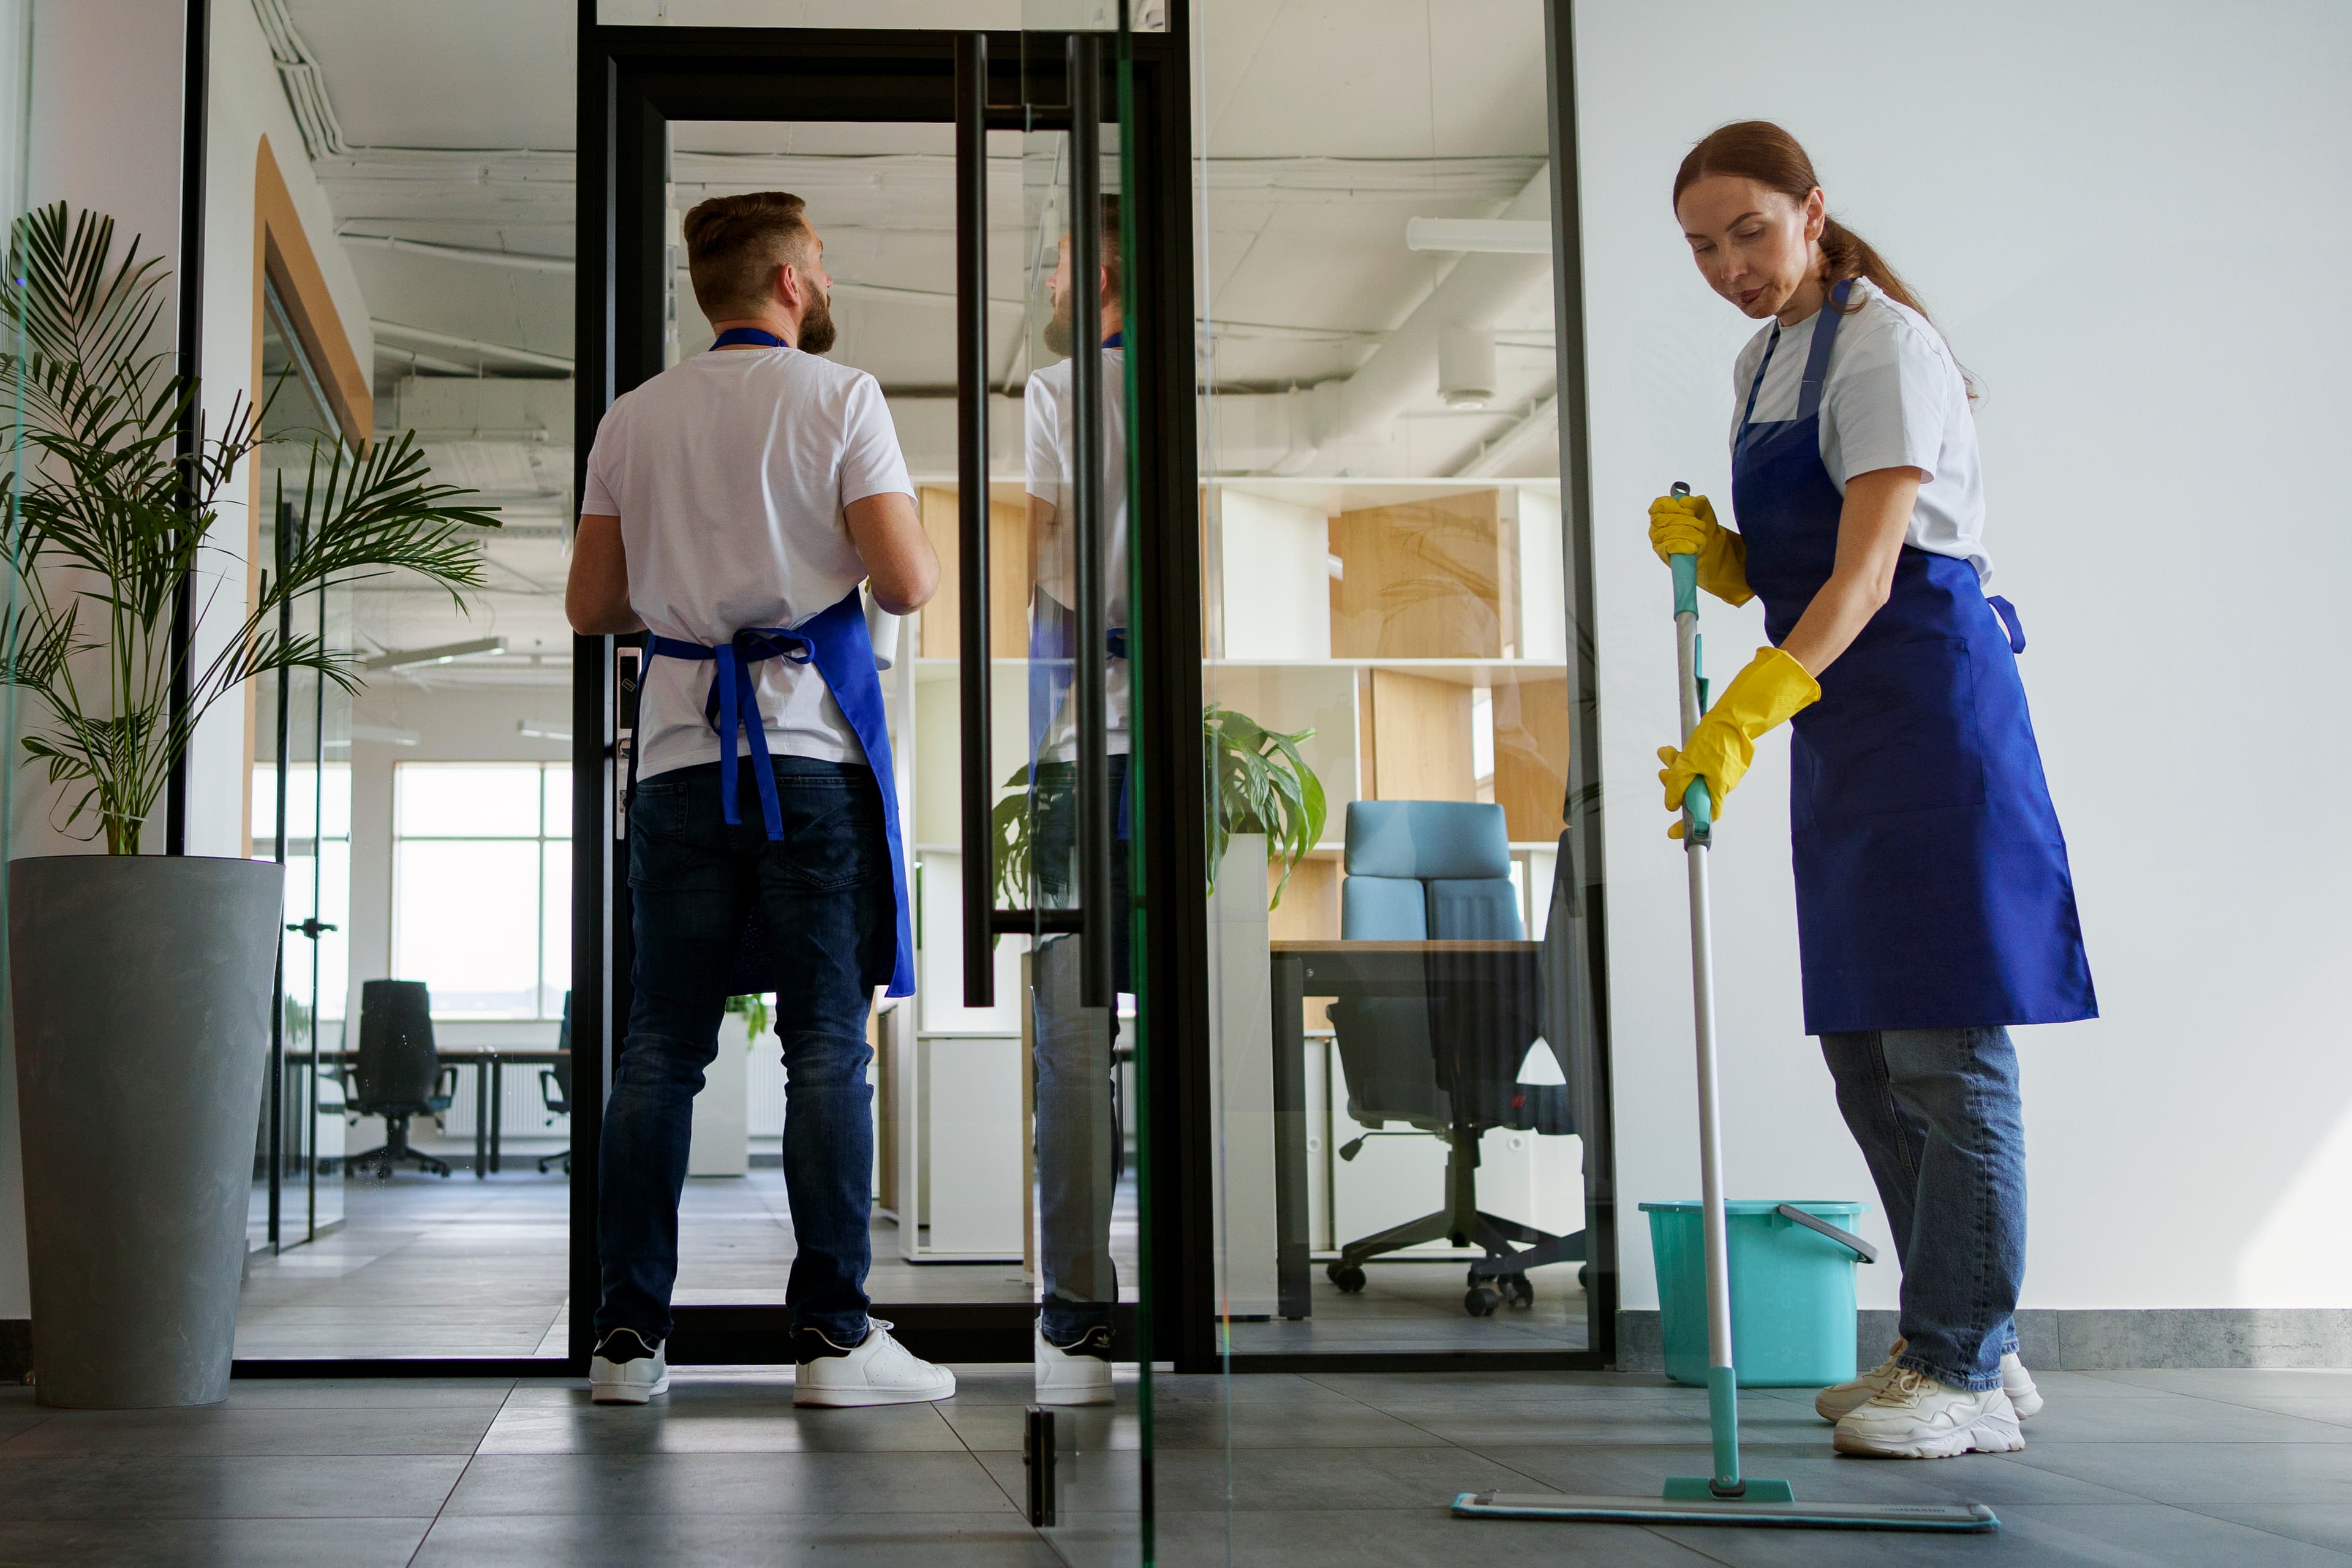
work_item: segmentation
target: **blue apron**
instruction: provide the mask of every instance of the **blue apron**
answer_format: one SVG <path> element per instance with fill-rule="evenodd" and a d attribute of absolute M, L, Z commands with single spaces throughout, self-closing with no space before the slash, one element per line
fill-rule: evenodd
<path fill-rule="evenodd" d="M 2025 639 L 2007 602 L 1987 600 L 1971 563 L 1905 545 L 1889 599 L 1821 679 L 1822 698 L 1792 721 L 1791 826 L 1806 1022 L 1808 1033 L 2053 1023 L 2095 1017 L 2097 1005 L 2081 937 L 2065 845 L 2048 791 L 2017 665 Z M 1832 571 L 1843 498 L 1820 458 L 1820 401 L 1841 313 L 1826 307 L 1815 327 L 1795 419 L 1758 424 L 1752 416 L 1779 330 L 1759 365 L 1734 446 L 1734 500 L 1749 585 L 1765 603 L 1767 636 L 1780 645 Z M 1832 302 L 1842 306 L 1850 286 L 1840 283 Z"/>
<path fill-rule="evenodd" d="M 782 839 L 780 801 L 750 665 L 773 657 L 813 666 L 820 673 L 862 747 L 881 795 L 896 906 L 896 948 L 887 994 L 896 998 L 914 993 L 911 913 L 885 708 L 859 593 L 854 587 L 841 601 L 794 627 L 745 628 L 717 647 L 656 636 L 649 638 L 648 656 L 715 663 L 717 667 L 704 709 L 707 720 L 723 740 L 719 778 L 725 821 L 741 822 L 737 746 L 739 732 L 746 738 L 767 836 L 773 842 Z M 767 951 L 765 927 L 756 905 L 728 985 L 733 994 L 772 991 L 788 983 Z"/>

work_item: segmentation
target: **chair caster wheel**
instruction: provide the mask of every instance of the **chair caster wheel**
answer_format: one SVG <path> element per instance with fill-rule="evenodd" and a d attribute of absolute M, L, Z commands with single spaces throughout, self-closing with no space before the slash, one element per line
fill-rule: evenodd
<path fill-rule="evenodd" d="M 1509 1305 L 1517 1309 L 1527 1309 L 1531 1307 L 1535 1299 L 1535 1293 L 1531 1282 L 1522 1275 L 1511 1277 L 1505 1284 L 1507 1299 Z"/>
<path fill-rule="evenodd" d="M 1492 1287 L 1482 1285 L 1466 1289 L 1464 1300 L 1465 1311 L 1474 1318 L 1491 1317 L 1501 1304 L 1501 1295 Z"/>
<path fill-rule="evenodd" d="M 1359 1266 L 1346 1263 L 1334 1263 L 1327 1266 L 1327 1277 L 1341 1292 L 1351 1294 L 1362 1291 L 1367 1282 L 1365 1271 Z"/>

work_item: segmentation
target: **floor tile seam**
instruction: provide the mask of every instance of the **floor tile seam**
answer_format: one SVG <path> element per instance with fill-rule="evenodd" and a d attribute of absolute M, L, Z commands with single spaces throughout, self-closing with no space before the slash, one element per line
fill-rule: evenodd
<path fill-rule="evenodd" d="M 2244 1404 L 2237 1400 L 2198 1394 L 2185 1394 L 2178 1396 L 2234 1409 L 2286 1419 L 2305 1420 L 2322 1425 L 2343 1427 L 2352 1427 L 2352 1415 L 2332 1417 L 2276 1411 L 2266 1406 Z"/>
<path fill-rule="evenodd" d="M 2204 1508 L 2183 1502 L 2161 1502 L 2158 1506 L 2263 1534 L 2289 1544 L 2326 1552 L 2341 1561 L 2352 1563 L 2352 1554 L 2307 1540 L 2207 1511 Z"/>

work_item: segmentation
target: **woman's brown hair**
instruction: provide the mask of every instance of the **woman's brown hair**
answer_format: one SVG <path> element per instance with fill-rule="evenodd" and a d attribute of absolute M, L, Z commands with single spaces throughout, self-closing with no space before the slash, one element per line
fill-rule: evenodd
<path fill-rule="evenodd" d="M 1672 188 L 1674 204 L 1696 181 L 1713 174 L 1749 179 L 1801 205 L 1820 184 L 1809 157 L 1796 139 L 1779 125 L 1766 121 L 1745 121 L 1723 125 L 1697 142 L 1679 165 Z M 1853 277 L 1866 278 L 1891 299 L 1926 316 L 1926 308 L 1874 248 L 1834 218 L 1826 216 L 1819 243 L 1824 258 L 1822 281 L 1825 289 Z M 1850 300 L 1844 313 L 1859 309 L 1859 300 Z"/>

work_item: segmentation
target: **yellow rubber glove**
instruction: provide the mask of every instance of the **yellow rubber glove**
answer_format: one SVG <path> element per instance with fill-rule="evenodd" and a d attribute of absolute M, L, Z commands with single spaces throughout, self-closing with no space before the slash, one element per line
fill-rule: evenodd
<path fill-rule="evenodd" d="M 1777 647 L 1767 647 L 1727 686 L 1696 726 L 1683 749 L 1659 748 L 1667 810 L 1680 814 L 1686 787 L 1694 777 L 1704 777 L 1711 800 L 1713 816 L 1720 817 L 1727 797 L 1751 765 L 1756 740 L 1820 698 L 1820 686 L 1796 659 Z M 1684 824 L 1678 819 L 1669 827 L 1669 837 L 1684 837 Z"/>
<path fill-rule="evenodd" d="M 1650 542 L 1663 563 L 1675 554 L 1695 554 L 1698 557 L 1697 580 L 1699 587 L 1737 606 L 1754 597 L 1745 577 L 1745 546 L 1740 534 L 1719 526 L 1706 496 L 1674 496 L 1658 497 L 1650 506 Z"/>

